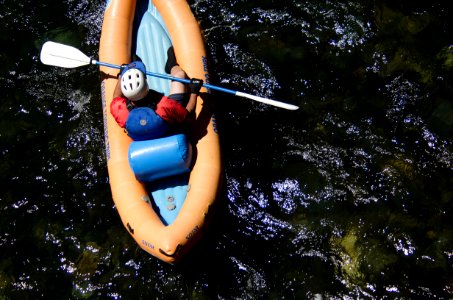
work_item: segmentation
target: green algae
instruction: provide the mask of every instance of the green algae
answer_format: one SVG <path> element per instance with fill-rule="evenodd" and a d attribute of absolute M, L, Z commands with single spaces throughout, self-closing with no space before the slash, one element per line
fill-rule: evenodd
<path fill-rule="evenodd" d="M 341 239 L 340 244 L 342 251 L 340 252 L 341 264 L 341 269 L 352 282 L 356 284 L 364 284 L 365 276 L 361 270 L 360 261 L 361 263 L 361 250 L 358 244 L 358 238 L 356 232 L 350 231 Z"/>
<path fill-rule="evenodd" d="M 338 237 L 332 237 L 331 242 L 332 248 L 338 256 L 338 270 L 346 280 L 347 286 L 360 286 L 364 289 L 367 289 L 367 284 L 371 282 L 390 281 L 395 275 L 393 270 L 398 262 L 398 255 L 388 246 L 387 242 L 376 238 L 369 238 L 365 237 L 356 230 L 352 229 L 346 232 L 344 236 Z"/>
<path fill-rule="evenodd" d="M 441 61 L 442 65 L 447 69 L 449 69 L 453 67 L 453 45 L 449 45 L 442 48 L 440 52 L 437 54 L 437 58 Z"/>

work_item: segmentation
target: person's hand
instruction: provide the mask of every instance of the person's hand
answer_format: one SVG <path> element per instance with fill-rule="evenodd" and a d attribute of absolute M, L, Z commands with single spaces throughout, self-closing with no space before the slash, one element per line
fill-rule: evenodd
<path fill-rule="evenodd" d="M 194 94 L 199 94 L 199 92 L 203 84 L 203 80 L 195 78 L 191 78 L 193 79 L 190 79 L 189 88 L 191 93 Z"/>
<path fill-rule="evenodd" d="M 123 64 L 120 66 L 119 73 L 117 75 L 118 78 L 121 77 L 128 68 L 128 64 Z"/>

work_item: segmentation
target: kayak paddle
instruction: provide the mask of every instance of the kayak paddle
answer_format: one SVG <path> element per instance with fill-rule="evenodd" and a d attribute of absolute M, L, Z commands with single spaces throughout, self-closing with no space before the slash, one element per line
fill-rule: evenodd
<path fill-rule="evenodd" d="M 96 65 L 118 69 L 122 66 L 98 61 L 91 58 L 86 55 L 78 49 L 67 45 L 49 41 L 42 46 L 40 57 L 42 63 L 48 65 L 69 68 L 74 68 L 91 64 Z M 203 87 L 209 89 L 227 93 L 237 96 L 247 98 L 256 101 L 282 108 L 290 110 L 296 110 L 300 107 L 294 105 L 249 94 L 242 92 L 216 86 L 210 84 L 204 83 Z M 188 79 L 179 78 L 168 75 L 146 71 L 146 74 L 150 76 L 176 81 L 187 84 L 191 81 Z"/>

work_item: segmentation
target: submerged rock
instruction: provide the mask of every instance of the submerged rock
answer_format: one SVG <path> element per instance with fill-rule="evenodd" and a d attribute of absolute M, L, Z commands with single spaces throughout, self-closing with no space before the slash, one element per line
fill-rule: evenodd
<path fill-rule="evenodd" d="M 346 281 L 346 285 L 359 286 L 366 290 L 368 282 L 386 281 L 385 277 L 393 278 L 394 274 L 392 269 L 398 258 L 396 254 L 386 247 L 386 241 L 374 238 L 367 238 L 361 237 L 359 232 L 355 229 L 351 229 L 342 237 L 336 237 L 331 240 L 333 249 L 337 254 L 339 258 L 338 264 L 341 275 Z"/>

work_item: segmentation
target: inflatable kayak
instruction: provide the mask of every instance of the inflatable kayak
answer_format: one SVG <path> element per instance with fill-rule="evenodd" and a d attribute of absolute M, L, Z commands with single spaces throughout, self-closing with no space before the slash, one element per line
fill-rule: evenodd
<path fill-rule="evenodd" d="M 209 219 L 220 189 L 222 172 L 219 139 L 214 114 L 205 95 L 207 91 L 202 89 L 197 101 L 196 120 L 188 133 L 181 133 L 145 141 L 132 141 L 125 131 L 119 127 L 109 111 L 114 89 L 117 83 L 118 70 L 107 67 L 100 67 L 107 164 L 112 196 L 116 208 L 126 229 L 142 249 L 160 259 L 169 263 L 175 263 L 190 249 L 199 238 Z M 146 70 L 158 73 L 164 73 L 168 47 L 173 46 L 177 61 L 190 78 L 200 78 L 207 82 L 209 78 L 204 44 L 198 23 L 194 17 L 186 0 L 109 0 L 106 5 L 100 41 L 99 60 L 119 65 L 131 62 L 132 58 L 138 56 L 146 66 Z M 150 88 L 164 95 L 168 95 L 170 80 L 148 76 L 147 80 Z"/>

